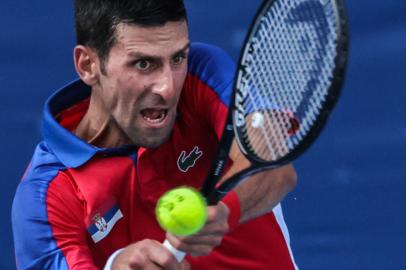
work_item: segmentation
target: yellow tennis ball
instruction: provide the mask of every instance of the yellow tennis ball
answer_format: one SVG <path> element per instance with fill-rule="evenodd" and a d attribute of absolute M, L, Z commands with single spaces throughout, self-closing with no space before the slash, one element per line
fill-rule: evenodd
<path fill-rule="evenodd" d="M 185 236 L 193 234 L 199 231 L 205 224 L 207 216 L 207 207 L 206 202 L 202 195 L 195 189 L 188 187 L 179 187 L 166 192 L 158 201 L 156 208 L 156 213 L 157 219 L 162 228 L 175 235 L 181 236 Z"/>

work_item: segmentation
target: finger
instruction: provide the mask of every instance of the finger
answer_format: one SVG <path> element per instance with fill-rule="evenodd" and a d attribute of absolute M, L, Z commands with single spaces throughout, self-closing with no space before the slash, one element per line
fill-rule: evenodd
<path fill-rule="evenodd" d="M 137 266 L 131 266 L 131 267 L 127 269 L 130 270 L 162 270 L 162 267 L 159 266 L 153 263 L 150 263 L 146 264 L 144 266 L 140 266 L 136 265 Z"/>
<path fill-rule="evenodd" d="M 214 236 L 194 237 L 187 240 L 191 242 L 185 242 L 178 238 L 169 234 L 166 239 L 177 249 L 183 251 L 193 256 L 200 256 L 209 255 L 214 248 L 220 244 L 222 240 L 222 236 Z"/>
<path fill-rule="evenodd" d="M 180 270 L 190 270 L 191 268 L 190 264 L 186 261 L 188 260 L 183 260 L 181 264 Z"/>
<path fill-rule="evenodd" d="M 210 254 L 211 252 L 215 247 L 216 246 L 208 245 L 194 245 L 182 244 L 180 249 L 178 250 L 182 250 L 185 251 L 188 255 L 195 256 L 206 256 Z"/>
<path fill-rule="evenodd" d="M 179 270 L 180 269 L 180 265 L 179 263 L 170 251 L 160 243 L 156 242 L 157 245 L 152 249 L 148 252 L 149 258 L 151 261 L 160 266 L 161 267 L 157 269 L 175 270 Z"/>
<path fill-rule="evenodd" d="M 207 245 L 216 246 L 220 244 L 223 237 L 223 233 L 218 233 L 220 234 L 197 235 L 187 237 L 183 238 L 179 238 L 175 236 L 168 236 L 167 239 L 175 248 L 180 249 L 185 245 Z"/>
<path fill-rule="evenodd" d="M 131 245 L 125 248 L 123 252 L 118 255 L 114 262 L 114 269 L 132 269 L 153 270 L 158 269 L 178 270 L 180 269 L 180 265 L 175 258 L 160 242 L 153 240 L 146 239 Z"/>
<path fill-rule="evenodd" d="M 217 205 L 213 206 L 209 206 L 207 209 L 207 222 L 205 223 L 209 224 L 213 222 L 219 222 L 217 221 L 227 220 L 229 215 L 229 209 L 223 202 L 219 202 Z"/>
<path fill-rule="evenodd" d="M 189 255 L 193 257 L 206 256 L 210 255 L 210 254 L 213 250 L 215 247 L 216 246 L 204 245 L 192 245 L 191 247 L 190 245 L 190 250 L 188 253 Z"/>
<path fill-rule="evenodd" d="M 186 239 L 192 237 L 210 235 L 223 235 L 230 231 L 228 220 L 229 219 L 225 220 L 226 219 L 215 222 L 212 222 L 205 224 L 201 230 L 194 234 L 190 236 L 178 237 L 181 239 Z"/>
<path fill-rule="evenodd" d="M 229 230 L 229 226 L 228 222 L 216 222 L 218 223 L 213 223 L 207 224 L 197 233 L 191 236 L 185 237 L 182 238 L 186 239 L 192 237 L 202 236 L 213 235 L 222 235 L 226 234 Z"/>

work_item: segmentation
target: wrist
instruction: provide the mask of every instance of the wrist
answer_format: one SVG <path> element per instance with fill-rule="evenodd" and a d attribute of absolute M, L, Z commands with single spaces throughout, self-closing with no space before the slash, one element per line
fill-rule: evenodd
<path fill-rule="evenodd" d="M 239 199 L 237 195 L 234 191 L 231 191 L 227 193 L 227 194 L 222 200 L 223 203 L 228 207 L 229 211 L 228 221 L 229 229 L 230 231 L 236 228 L 239 224 L 240 219 L 241 215 L 241 210 L 240 203 Z"/>

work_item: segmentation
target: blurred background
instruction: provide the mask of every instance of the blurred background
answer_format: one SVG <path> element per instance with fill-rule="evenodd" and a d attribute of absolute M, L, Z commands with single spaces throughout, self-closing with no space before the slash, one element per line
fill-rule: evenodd
<path fill-rule="evenodd" d="M 405 249 L 406 235 L 406 85 L 404 79 L 406 75 L 406 0 L 347 0 L 347 6 L 351 30 L 351 42 L 349 66 L 343 94 L 326 128 L 315 145 L 295 162 L 299 177 L 298 187 L 284 200 L 283 206 L 297 263 L 301 269 L 318 270 L 356 270 L 406 269 Z M 0 0 L 0 122 L 3 127 L 0 131 L 1 166 L 0 209 L 3 220 L 0 226 L 0 269 L 15 269 L 10 218 L 13 195 L 36 144 L 41 140 L 40 129 L 43 102 L 52 92 L 76 77 L 72 63 L 72 49 L 75 44 L 72 5 L 71 1 L 40 1 Z M 189 11 L 191 35 L 192 40 L 213 43 L 224 48 L 236 61 L 247 27 L 261 0 L 185 0 Z"/>

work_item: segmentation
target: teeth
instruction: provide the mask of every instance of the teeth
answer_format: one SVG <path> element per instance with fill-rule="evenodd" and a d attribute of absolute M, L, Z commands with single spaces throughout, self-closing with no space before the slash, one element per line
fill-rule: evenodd
<path fill-rule="evenodd" d="M 150 116 L 146 116 L 148 115 L 143 114 L 143 119 L 144 119 L 152 123 L 158 123 L 162 121 L 166 116 L 166 111 L 162 111 L 158 114 L 153 114 Z M 154 118 L 151 118 L 152 117 Z"/>

